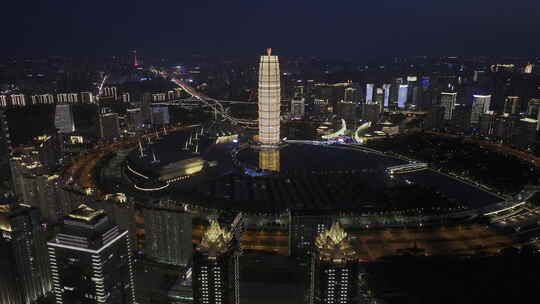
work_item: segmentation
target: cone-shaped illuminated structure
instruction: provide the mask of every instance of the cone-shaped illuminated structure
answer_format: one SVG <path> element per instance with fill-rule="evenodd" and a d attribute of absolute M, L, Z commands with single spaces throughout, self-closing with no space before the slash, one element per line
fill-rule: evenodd
<path fill-rule="evenodd" d="M 267 49 L 267 56 L 261 56 L 259 70 L 258 108 L 259 116 L 259 141 L 264 146 L 275 146 L 279 144 L 280 140 L 280 74 L 278 56 L 271 56 L 271 49 Z"/>

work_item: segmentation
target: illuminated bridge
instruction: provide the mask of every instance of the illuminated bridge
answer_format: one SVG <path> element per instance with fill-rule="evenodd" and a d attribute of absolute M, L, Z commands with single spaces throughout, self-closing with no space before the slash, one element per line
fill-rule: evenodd
<path fill-rule="evenodd" d="M 427 169 L 429 167 L 427 163 L 412 163 L 408 164 L 389 167 L 385 171 L 390 175 L 401 174 L 419 171 Z"/>
<path fill-rule="evenodd" d="M 230 121 L 233 125 L 241 125 L 245 127 L 257 127 L 259 121 L 255 120 L 242 119 L 236 118 L 230 115 L 228 110 L 223 105 L 224 101 L 217 100 L 213 98 L 206 96 L 199 92 L 194 89 L 181 80 L 172 76 L 170 76 L 165 72 L 152 69 L 153 72 L 167 79 L 168 79 L 186 92 L 203 105 L 209 108 L 214 112 L 216 116 L 219 115 L 224 120 Z M 237 101 L 226 101 L 224 102 L 231 103 L 240 103 Z"/>

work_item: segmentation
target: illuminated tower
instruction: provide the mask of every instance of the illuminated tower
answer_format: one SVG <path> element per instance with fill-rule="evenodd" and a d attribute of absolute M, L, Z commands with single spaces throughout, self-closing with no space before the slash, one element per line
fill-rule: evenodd
<path fill-rule="evenodd" d="M 278 56 L 271 56 L 271 49 L 267 49 L 267 56 L 261 56 L 259 70 L 259 85 L 258 96 L 259 100 L 258 104 L 259 118 L 259 141 L 264 146 L 275 146 L 279 144 L 280 140 L 280 105 L 281 101 L 280 94 L 280 76 Z"/>
<path fill-rule="evenodd" d="M 214 303 L 227 304 L 239 304 L 239 256 L 233 234 L 220 226 L 216 220 L 212 220 L 209 226 L 204 233 L 201 241 L 196 250 L 193 263 L 193 295 L 195 304 L 210 304 Z"/>
<path fill-rule="evenodd" d="M 65 218 L 63 227 L 48 244 L 49 260 L 56 304 L 79 303 L 91 304 L 104 303 L 135 304 L 134 270 L 131 243 L 128 232 L 119 228 L 102 209 L 94 209 L 82 204 Z"/>
<path fill-rule="evenodd" d="M 331 228 L 320 233 L 315 240 L 315 249 L 312 255 L 310 274 L 309 299 L 308 304 L 325 304 L 336 303 L 343 304 L 356 303 L 358 279 L 358 259 L 356 250 L 351 246 L 350 239 L 348 235 L 343 229 L 337 221 Z"/>
<path fill-rule="evenodd" d="M 277 172 L 281 171 L 280 170 L 280 153 L 279 149 L 269 149 L 267 150 L 260 150 L 259 153 L 259 169 Z"/>

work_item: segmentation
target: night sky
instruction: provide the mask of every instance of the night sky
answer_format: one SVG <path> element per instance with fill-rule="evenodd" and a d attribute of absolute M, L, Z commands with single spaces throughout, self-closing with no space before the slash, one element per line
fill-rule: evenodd
<path fill-rule="evenodd" d="M 239 56 L 262 52 L 268 46 L 274 47 L 276 53 L 286 55 L 350 56 L 405 55 L 538 55 L 540 50 L 540 0 L 503 1 L 499 0 L 415 0 L 403 1 L 387 0 L 365 1 L 314 0 L 304 1 L 220 0 L 216 1 L 198 0 L 106 0 L 27 0 L 23 1 L 2 1 L 0 24 L 2 31 L 1 55 L 102 55 L 125 53 L 127 49 L 137 49 L 146 54 L 168 56 L 193 54 Z"/>

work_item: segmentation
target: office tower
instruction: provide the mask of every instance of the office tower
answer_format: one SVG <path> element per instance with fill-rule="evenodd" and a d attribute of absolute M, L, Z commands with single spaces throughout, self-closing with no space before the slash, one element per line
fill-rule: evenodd
<path fill-rule="evenodd" d="M 519 114 L 521 108 L 520 99 L 518 96 L 507 96 L 504 105 L 503 113 L 505 113 L 513 115 Z"/>
<path fill-rule="evenodd" d="M 375 91 L 374 103 L 378 105 L 379 105 L 380 111 L 381 112 L 383 112 L 384 108 L 384 90 L 381 88 L 377 88 Z"/>
<path fill-rule="evenodd" d="M 479 122 L 479 134 L 485 137 L 489 137 L 492 136 L 494 131 L 495 121 L 496 116 L 493 111 L 489 111 L 485 113 L 480 115 Z"/>
<path fill-rule="evenodd" d="M 301 258 L 305 257 L 314 244 L 315 237 L 326 229 L 331 226 L 333 220 L 332 216 L 319 212 L 313 212 L 305 210 L 290 210 L 289 215 L 290 228 L 289 235 L 289 252 L 290 256 Z"/>
<path fill-rule="evenodd" d="M 441 106 L 433 106 L 428 112 L 426 116 L 425 121 L 424 127 L 429 130 L 439 130 L 443 128 L 444 126 L 444 119 L 446 108 L 445 108 Z"/>
<path fill-rule="evenodd" d="M 374 99 L 374 84 L 370 83 L 369 82 L 366 86 L 366 92 L 365 103 L 372 103 Z"/>
<path fill-rule="evenodd" d="M 343 304 L 351 304 L 356 302 L 358 287 L 358 259 L 356 250 L 352 247 L 350 239 L 348 235 L 343 229 L 337 221 L 331 228 L 318 234 L 315 240 L 315 249 L 311 256 L 310 275 L 310 280 L 308 304 L 328 304 L 332 303 Z"/>
<path fill-rule="evenodd" d="M 405 109 L 407 101 L 408 91 L 408 85 L 399 85 L 398 96 L 398 101 L 397 105 L 399 109 Z"/>
<path fill-rule="evenodd" d="M 475 83 L 480 81 L 482 77 L 485 73 L 485 71 L 479 70 L 475 70 L 473 76 L 473 82 L 475 82 Z"/>
<path fill-rule="evenodd" d="M 264 146 L 274 146 L 280 143 L 280 138 L 280 73 L 278 56 L 271 55 L 271 49 L 267 49 L 267 56 L 260 56 L 259 75 L 258 107 L 259 117 L 259 141 Z"/>
<path fill-rule="evenodd" d="M 471 124 L 478 124 L 480 115 L 485 113 L 489 111 L 490 107 L 491 97 L 491 95 L 473 95 L 473 102 L 471 112 Z"/>
<path fill-rule="evenodd" d="M 372 103 L 370 104 L 363 104 L 362 107 L 362 119 L 366 121 L 374 122 L 378 122 L 381 112 L 380 106 L 378 104 Z"/>
<path fill-rule="evenodd" d="M 264 149 L 259 151 L 259 167 L 260 169 L 269 171 L 278 172 L 280 171 L 280 151 L 277 149 Z"/>
<path fill-rule="evenodd" d="M 51 94 L 44 94 L 40 95 L 33 95 L 31 96 L 31 100 L 32 104 L 36 105 L 37 104 L 54 104 L 54 96 Z"/>
<path fill-rule="evenodd" d="M 456 104 L 457 97 L 457 93 L 447 92 L 441 92 L 441 99 L 440 104 L 444 109 L 444 120 L 450 120 L 452 119 L 452 115 Z"/>
<path fill-rule="evenodd" d="M 451 125 L 458 131 L 459 131 L 463 132 L 468 130 L 470 126 L 471 122 L 471 108 L 466 106 L 467 105 L 460 104 L 456 104 L 452 117 L 451 121 Z"/>
<path fill-rule="evenodd" d="M 389 108 L 390 106 L 390 96 L 391 84 L 383 84 L 383 89 L 384 99 L 383 97 L 384 103 L 384 108 Z"/>
<path fill-rule="evenodd" d="M 45 135 L 39 136 L 34 139 L 36 149 L 38 153 L 39 159 L 42 166 L 48 170 L 54 170 L 58 165 L 63 153 L 63 140 L 62 136 L 55 132 L 51 135 Z"/>
<path fill-rule="evenodd" d="M 395 78 L 390 88 L 390 108 L 393 109 L 397 109 L 398 107 L 398 100 L 400 84 L 401 86 L 403 83 L 403 79 L 401 78 Z"/>
<path fill-rule="evenodd" d="M 93 104 L 95 101 L 94 96 L 92 92 L 81 92 L 81 102 L 84 104 Z"/>
<path fill-rule="evenodd" d="M 293 98 L 291 101 L 291 114 L 293 118 L 303 118 L 303 117 L 305 113 L 305 99 L 303 98 Z"/>
<path fill-rule="evenodd" d="M 169 110 L 167 106 L 153 106 L 155 107 L 151 107 L 151 122 L 153 126 L 161 126 L 169 124 L 170 122 Z"/>
<path fill-rule="evenodd" d="M 75 127 L 73 115 L 72 106 L 68 104 L 60 104 L 56 105 L 55 112 L 55 126 L 58 130 L 58 132 L 66 134 L 70 133 L 75 132 Z"/>
<path fill-rule="evenodd" d="M 0 302 L 8 304 L 30 304 L 51 291 L 51 285 L 47 259 L 47 253 L 45 243 L 45 233 L 41 227 L 39 210 L 30 206 L 16 203 L 15 197 L 2 196 L 0 200 L 0 261 L 7 266 L 0 269 Z"/>
<path fill-rule="evenodd" d="M 495 118 L 494 125 L 493 136 L 498 142 L 502 143 L 509 144 L 513 142 L 517 134 L 519 120 L 518 116 L 503 114 L 505 115 L 500 115 Z"/>
<path fill-rule="evenodd" d="M 528 149 L 533 147 L 537 141 L 537 132 L 538 120 L 533 119 L 529 118 L 523 118 L 518 121 L 516 125 L 516 136 L 514 136 L 512 141 L 513 145 L 514 145 L 523 149 Z"/>
<path fill-rule="evenodd" d="M 68 303 L 109 303 L 136 304 L 132 250 L 128 232 L 120 230 L 109 218 L 103 210 L 96 210 L 82 204 L 64 219 L 64 224 L 61 230 L 52 240 L 48 242 L 49 260 L 53 283 L 53 289 L 57 304 Z"/>
<path fill-rule="evenodd" d="M 141 105 L 141 109 L 143 116 L 143 121 L 145 121 L 146 122 L 151 120 L 151 109 L 152 97 L 150 93 L 144 93 L 142 99 Z"/>
<path fill-rule="evenodd" d="M 343 100 L 347 102 L 356 103 L 358 103 L 358 93 L 356 88 L 351 87 L 347 87 L 344 91 L 344 96 Z"/>
<path fill-rule="evenodd" d="M 186 265 L 191 262 L 193 253 L 192 238 L 192 222 L 191 215 L 187 213 L 182 209 L 175 208 L 175 203 L 164 200 L 146 204 L 143 210 L 145 233 L 145 256 L 150 259 L 162 263 L 177 265 Z"/>
<path fill-rule="evenodd" d="M 6 95 L 0 95 L 0 107 L 5 107 L 3 108 L 7 107 L 8 104 L 7 97 Z"/>
<path fill-rule="evenodd" d="M 116 113 L 106 113 L 100 115 L 99 119 L 100 127 L 100 137 L 103 139 L 112 139 L 120 137 L 120 130 L 118 116 Z"/>
<path fill-rule="evenodd" d="M 129 129 L 135 130 L 139 129 L 143 127 L 143 121 L 144 123 L 143 114 L 141 108 L 133 108 L 131 109 L 127 109 L 127 125 Z"/>
<path fill-rule="evenodd" d="M 26 106 L 26 102 L 25 95 L 23 94 L 11 94 L 10 97 L 12 106 Z"/>
<path fill-rule="evenodd" d="M 233 234 L 221 227 L 217 221 L 212 220 L 209 227 L 204 232 L 200 244 L 197 246 L 193 263 L 193 295 L 195 304 L 211 304 L 215 303 L 228 304 L 237 304 L 240 302 L 239 277 L 239 253 L 236 248 Z"/>

